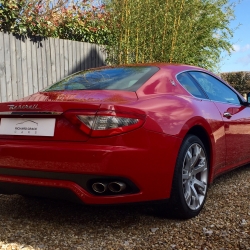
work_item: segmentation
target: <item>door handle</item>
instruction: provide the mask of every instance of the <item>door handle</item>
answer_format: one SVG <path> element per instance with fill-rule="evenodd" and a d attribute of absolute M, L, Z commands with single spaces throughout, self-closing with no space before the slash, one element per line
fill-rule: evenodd
<path fill-rule="evenodd" d="M 223 116 L 227 118 L 231 118 L 233 116 L 228 112 L 224 112 Z"/>

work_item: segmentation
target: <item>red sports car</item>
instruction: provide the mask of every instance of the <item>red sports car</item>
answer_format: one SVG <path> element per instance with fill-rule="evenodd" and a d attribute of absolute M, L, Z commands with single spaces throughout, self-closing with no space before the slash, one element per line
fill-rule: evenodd
<path fill-rule="evenodd" d="M 171 211 L 181 218 L 190 218 L 198 215 L 205 202 L 209 183 L 220 174 L 250 161 L 250 106 L 240 94 L 218 77 L 204 69 L 192 66 L 168 64 L 142 64 L 125 66 L 96 68 L 74 74 L 56 83 L 37 93 L 17 101 L 0 103 L 0 193 L 42 196 L 75 200 L 88 204 L 115 204 L 154 201 L 163 212 Z"/>

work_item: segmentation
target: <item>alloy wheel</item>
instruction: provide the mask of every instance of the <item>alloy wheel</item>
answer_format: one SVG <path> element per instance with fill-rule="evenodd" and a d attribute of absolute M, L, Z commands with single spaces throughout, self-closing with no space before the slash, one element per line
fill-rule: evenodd
<path fill-rule="evenodd" d="M 188 207 L 192 210 L 196 210 L 201 207 L 205 198 L 207 190 L 208 174 L 207 162 L 206 155 L 201 145 L 194 143 L 188 149 L 185 155 L 183 163 L 182 174 L 182 181 L 184 198 Z"/>

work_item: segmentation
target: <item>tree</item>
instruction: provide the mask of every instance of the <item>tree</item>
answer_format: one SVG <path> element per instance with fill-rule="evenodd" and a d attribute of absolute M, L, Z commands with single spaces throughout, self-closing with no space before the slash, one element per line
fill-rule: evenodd
<path fill-rule="evenodd" d="M 0 0 L 0 31 L 9 32 L 21 35 L 33 35 L 38 36 L 51 37 L 103 44 L 108 44 L 109 30 L 107 25 L 109 21 L 109 17 L 105 11 L 105 5 L 101 4 L 97 5 L 94 4 L 95 0 L 16 0 Z"/>
<path fill-rule="evenodd" d="M 56 0 L 54 1 L 46 0 L 0 0 L 0 30 L 6 32 L 12 32 L 18 34 L 23 34 L 32 28 L 27 25 L 30 24 L 33 19 L 40 19 L 58 11 L 65 5 L 67 0 Z M 35 21 L 38 22 L 38 20 Z"/>
<path fill-rule="evenodd" d="M 230 42 L 233 32 L 229 27 L 229 23 L 234 17 L 234 3 L 229 3 L 229 0 L 128 0 L 105 0 L 112 20 L 110 28 L 112 36 L 112 45 L 108 47 L 110 62 L 118 64 L 154 62 L 186 63 L 203 67 L 214 70 L 218 64 L 221 52 L 226 50 L 229 54 L 233 46 Z"/>

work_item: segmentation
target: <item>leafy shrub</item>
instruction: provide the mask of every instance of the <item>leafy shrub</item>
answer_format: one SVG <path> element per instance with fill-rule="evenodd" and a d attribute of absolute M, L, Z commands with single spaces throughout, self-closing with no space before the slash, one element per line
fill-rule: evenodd
<path fill-rule="evenodd" d="M 249 72 L 239 71 L 241 72 L 237 72 L 223 73 L 220 75 L 222 79 L 229 83 L 232 87 L 234 87 L 237 91 L 243 95 L 244 94 L 250 92 L 250 72 Z"/>
<path fill-rule="evenodd" d="M 68 0 L 33 0 L 29 1 L 25 0 L 0 0 L 0 31 L 9 32 L 21 35 L 33 35 L 46 37 L 50 37 L 95 43 L 100 44 L 107 44 L 109 41 L 108 37 L 110 32 L 108 28 L 109 16 L 105 10 L 105 5 L 95 5 L 93 0 L 74 1 L 70 4 Z"/>

